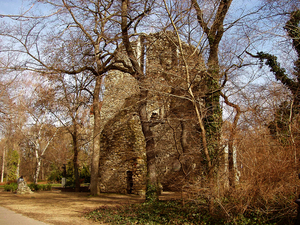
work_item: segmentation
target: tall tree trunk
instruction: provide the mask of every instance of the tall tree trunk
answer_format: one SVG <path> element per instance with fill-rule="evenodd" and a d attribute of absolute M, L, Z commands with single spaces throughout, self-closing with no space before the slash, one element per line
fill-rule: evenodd
<path fill-rule="evenodd" d="M 219 151 L 219 145 L 221 133 L 222 117 L 222 111 L 220 107 L 220 101 L 221 87 L 219 81 L 221 77 L 220 70 L 218 55 L 219 51 L 219 44 L 223 36 L 224 32 L 224 28 L 223 26 L 224 20 L 231 5 L 232 0 L 218 0 L 219 5 L 214 19 L 212 23 L 207 23 L 203 14 L 203 10 L 199 5 L 197 0 L 191 0 L 192 5 L 196 12 L 198 22 L 200 26 L 204 32 L 207 36 L 209 44 L 209 55 L 207 64 L 208 70 L 208 75 L 206 79 L 207 87 L 208 87 L 207 94 L 205 101 L 206 105 L 206 109 L 208 109 L 207 116 L 205 119 L 205 126 L 208 148 L 210 156 L 216 162 L 213 164 L 217 164 L 218 160 L 217 159 Z"/>
<path fill-rule="evenodd" d="M 209 154 L 207 158 L 209 180 L 213 181 L 212 180 L 217 165 L 219 161 L 219 156 L 222 120 L 222 111 L 220 107 L 220 101 L 221 87 L 219 83 L 221 76 L 218 56 L 219 52 L 219 44 L 223 36 L 224 32 L 224 28 L 223 26 L 225 17 L 231 5 L 232 0 L 218 0 L 218 8 L 214 17 L 213 21 L 208 22 L 203 14 L 203 10 L 199 5 L 197 0 L 191 0 L 192 5 L 196 12 L 198 24 L 203 30 L 207 37 L 209 45 L 209 55 L 207 65 L 208 71 L 207 69 L 206 85 L 208 90 L 207 91 L 205 101 L 206 106 L 207 114 L 206 118 L 203 118 L 206 138 L 204 138 L 207 142 L 207 150 Z M 209 202 L 210 213 L 213 213 L 214 209 L 213 198 L 215 194 L 212 188 L 212 198 Z"/>
<path fill-rule="evenodd" d="M 73 162 L 74 169 L 75 183 L 75 192 L 79 192 L 80 190 L 79 170 L 78 167 L 78 153 L 79 155 L 78 149 L 77 134 L 77 130 L 76 121 L 73 121 L 74 125 L 74 133 L 72 134 L 73 144 Z"/>
<path fill-rule="evenodd" d="M 234 166 L 234 151 L 233 140 L 229 140 L 228 147 L 228 164 L 229 180 L 229 187 L 233 189 L 234 189 L 236 184 L 235 185 L 236 172 Z"/>
<path fill-rule="evenodd" d="M 237 129 L 238 122 L 242 111 L 238 105 L 233 103 L 229 101 L 228 97 L 222 93 L 221 94 L 225 102 L 228 106 L 233 107 L 236 111 L 236 115 L 235 115 L 233 123 L 230 129 L 229 139 L 228 146 L 228 159 L 229 183 L 229 187 L 231 188 L 235 188 L 236 182 L 236 171 L 234 165 L 234 141 L 236 137 Z"/>
<path fill-rule="evenodd" d="M 100 134 L 101 130 L 100 121 L 100 99 L 99 95 L 100 95 L 102 76 L 97 76 L 96 78 L 96 82 L 94 91 L 93 96 L 93 109 L 94 119 L 93 140 L 93 150 L 92 154 L 91 171 L 91 177 L 90 190 L 92 195 L 96 195 L 100 194 L 100 190 L 98 186 L 99 163 L 100 159 Z"/>
<path fill-rule="evenodd" d="M 38 183 L 38 179 L 41 167 L 41 159 L 38 155 L 36 158 L 36 169 L 34 177 L 34 183 L 37 184 Z"/>
<path fill-rule="evenodd" d="M 234 158 L 234 141 L 236 137 L 237 129 L 237 125 L 241 112 L 239 106 L 235 105 L 236 113 L 235 118 L 234 116 L 234 121 L 230 130 L 230 134 L 228 146 L 228 161 L 229 179 L 229 186 L 234 189 L 236 185 L 236 172 Z"/>
<path fill-rule="evenodd" d="M 16 172 L 16 177 L 19 178 L 20 176 L 20 159 L 18 156 L 18 160 Z"/>
<path fill-rule="evenodd" d="M 146 200 L 149 200 L 154 201 L 158 200 L 159 191 L 158 184 L 156 168 L 156 153 L 155 144 L 149 121 L 148 121 L 146 108 L 147 104 L 147 99 L 148 91 L 146 90 L 141 90 L 141 101 L 139 110 L 139 114 L 142 126 L 142 130 L 145 138 L 146 144 L 147 167 L 147 181 Z"/>
<path fill-rule="evenodd" d="M 6 157 L 5 159 L 6 155 L 6 153 L 5 155 L 6 151 L 4 147 L 3 152 L 2 166 L 1 177 L 1 182 L 3 182 L 4 178 L 4 173 L 5 165 L 6 159 L 5 161 Z"/>

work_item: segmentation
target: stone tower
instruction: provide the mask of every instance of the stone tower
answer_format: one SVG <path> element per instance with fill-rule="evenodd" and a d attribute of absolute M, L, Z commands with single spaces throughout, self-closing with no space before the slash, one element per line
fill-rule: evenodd
<path fill-rule="evenodd" d="M 155 142 L 156 162 L 160 183 L 168 190 L 180 190 L 187 178 L 201 173 L 201 142 L 199 142 L 199 130 L 193 105 L 186 91 L 188 86 L 183 63 L 179 55 L 177 39 L 172 32 L 161 32 L 138 37 L 135 46 L 137 56 L 145 74 L 144 83 L 139 83 L 128 74 L 113 71 L 107 75 L 105 83 L 106 90 L 101 111 L 103 130 L 101 136 L 100 171 L 99 183 L 101 192 L 133 193 L 137 194 L 144 193 L 146 186 L 146 158 L 145 141 L 141 128 L 141 124 L 138 112 L 139 108 L 139 92 L 140 88 L 148 89 L 147 108 L 148 122 L 152 124 L 153 137 Z M 186 58 L 190 67 L 189 76 L 193 83 L 193 91 L 197 96 L 203 96 L 204 88 L 202 74 L 204 70 L 203 62 L 196 53 L 194 48 L 184 44 Z M 199 105 L 203 100 L 199 97 Z"/>

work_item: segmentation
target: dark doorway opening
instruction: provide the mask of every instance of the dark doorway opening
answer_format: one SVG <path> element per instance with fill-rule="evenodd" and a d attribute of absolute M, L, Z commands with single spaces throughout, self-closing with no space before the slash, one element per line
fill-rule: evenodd
<path fill-rule="evenodd" d="M 132 194 L 133 188 L 133 175 L 132 171 L 127 171 L 127 194 Z"/>

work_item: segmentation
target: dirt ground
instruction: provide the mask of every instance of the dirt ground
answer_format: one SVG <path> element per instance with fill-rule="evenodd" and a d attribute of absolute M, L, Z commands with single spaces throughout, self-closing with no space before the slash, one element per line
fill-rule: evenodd
<path fill-rule="evenodd" d="M 22 195 L 10 192 L 7 192 L 0 189 L 0 206 L 4 207 L 26 216 L 49 224 L 58 225 L 98 225 L 101 223 L 97 223 L 84 218 L 84 213 L 105 205 L 106 206 L 112 206 L 135 203 L 140 203 L 144 202 L 144 198 L 136 195 L 105 194 L 103 193 L 96 197 L 92 197 L 86 192 L 74 193 L 76 192 L 62 192 L 59 190 L 45 191 L 35 192 L 32 194 L 28 194 Z M 160 198 L 161 200 L 176 199 L 181 198 L 181 193 L 163 192 L 163 194 Z"/>
<path fill-rule="evenodd" d="M 84 218 L 84 213 L 92 210 L 103 205 L 110 206 L 133 203 L 140 203 L 144 201 L 144 199 L 138 196 L 134 195 L 103 194 L 96 197 L 90 197 L 88 193 L 62 192 L 59 190 L 36 192 L 32 194 L 20 195 L 15 193 L 7 192 L 0 190 L 0 205 L 21 214 L 49 224 L 60 225 L 86 225 L 101 224 L 99 223 L 93 222 Z"/>

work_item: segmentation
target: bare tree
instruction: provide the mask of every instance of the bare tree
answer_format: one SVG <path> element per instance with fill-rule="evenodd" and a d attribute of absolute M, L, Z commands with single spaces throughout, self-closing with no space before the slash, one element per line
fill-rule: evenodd
<path fill-rule="evenodd" d="M 49 104 L 49 109 L 53 115 L 57 118 L 71 136 L 72 137 L 73 155 L 73 161 L 75 180 L 75 191 L 79 191 L 80 187 L 78 157 L 81 146 L 89 142 L 90 138 L 85 137 L 84 127 L 87 123 L 88 118 L 90 113 L 90 109 L 88 106 L 90 102 L 90 95 L 85 90 L 90 85 L 92 77 L 88 76 L 84 76 L 84 73 L 75 75 L 72 76 L 60 75 L 55 79 L 53 79 L 53 87 L 53 93 L 56 94 L 50 98 L 55 101 Z"/>
<path fill-rule="evenodd" d="M 30 10 L 22 15 L 5 15 L 16 22 L 16 30 L 12 31 L 11 28 L 3 29 L 0 36 L 14 43 L 3 51 L 17 52 L 24 57 L 24 60 L 20 60 L 18 64 L 10 67 L 10 69 L 27 70 L 32 70 L 45 75 L 58 74 L 79 74 L 83 72 L 88 73 L 95 78 L 94 90 L 91 93 L 93 97 L 94 127 L 93 149 L 91 179 L 91 193 L 94 195 L 100 192 L 97 188 L 99 163 L 100 139 L 99 135 L 101 131 L 100 118 L 100 92 L 102 84 L 102 78 L 109 70 L 119 70 L 125 72 L 132 72 L 133 68 L 125 60 L 118 56 L 122 41 L 120 33 L 120 6 L 119 2 L 97 1 L 83 1 L 63 0 L 59 1 L 39 1 L 34 5 L 46 6 L 51 12 L 47 15 L 30 15 Z M 142 10 L 141 15 L 146 15 L 148 8 Z M 140 20 L 141 16 L 132 19 L 134 22 Z M 26 25 L 21 21 L 26 20 Z"/>
<path fill-rule="evenodd" d="M 41 169 L 42 164 L 42 160 L 44 156 L 55 136 L 57 130 L 53 124 L 51 119 L 49 110 L 45 107 L 49 99 L 49 95 L 45 95 L 46 91 L 45 92 L 45 87 L 37 87 L 32 97 L 22 101 L 20 101 L 20 109 L 28 115 L 27 125 L 23 126 L 22 127 L 18 126 L 20 132 L 26 140 L 28 146 L 33 152 L 36 160 L 36 164 L 34 178 L 34 182 L 37 183 Z M 43 99 L 41 96 L 47 97 Z M 52 126 L 55 129 L 51 129 Z"/>
<path fill-rule="evenodd" d="M 210 144 L 209 150 L 212 157 L 216 157 L 218 155 L 219 149 L 220 131 L 222 122 L 222 112 L 219 104 L 220 98 L 220 90 L 221 92 L 220 80 L 223 75 L 222 71 L 220 70 L 219 53 L 219 46 L 225 31 L 224 25 L 224 21 L 232 2 L 231 0 L 227 1 L 227 0 L 214 1 L 215 6 L 216 6 L 213 10 L 213 15 L 211 16 L 205 15 L 201 5 L 195 0 L 191 0 L 192 5 L 196 12 L 199 25 L 202 29 L 206 36 L 208 40 L 208 44 L 209 50 L 208 54 L 207 67 L 206 84 L 208 89 L 208 93 L 205 101 L 206 107 L 209 111 L 207 114 L 205 128 L 206 132 L 209 134 L 207 137 Z"/>

